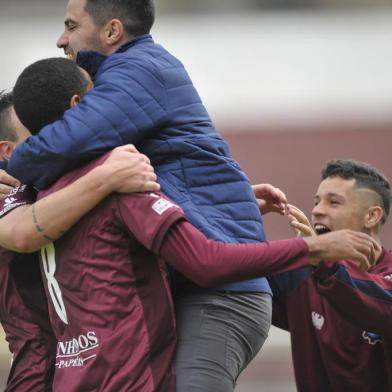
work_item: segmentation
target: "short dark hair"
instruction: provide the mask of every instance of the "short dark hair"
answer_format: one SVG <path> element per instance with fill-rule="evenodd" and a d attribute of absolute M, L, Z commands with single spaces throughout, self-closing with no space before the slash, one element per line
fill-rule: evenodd
<path fill-rule="evenodd" d="M 385 223 L 389 214 L 392 196 L 390 183 L 383 173 L 374 167 L 367 163 L 350 159 L 345 160 L 330 160 L 322 172 L 322 181 L 328 177 L 340 177 L 344 179 L 355 179 L 357 188 L 364 188 L 372 190 L 379 195 L 384 213 L 381 223 Z"/>
<path fill-rule="evenodd" d="M 46 125 L 62 118 L 65 111 L 70 108 L 70 101 L 73 95 L 78 95 L 82 96 L 86 92 L 88 81 L 78 66 L 70 60 L 65 58 L 47 58 L 49 59 L 40 60 L 25 68 L 17 80 L 13 90 L 13 95 L 15 112 L 22 123 L 33 135 L 36 134 Z"/>
<path fill-rule="evenodd" d="M 17 135 L 15 131 L 12 127 L 10 121 L 10 117 L 11 111 L 13 104 L 13 98 L 12 93 L 4 90 L 0 92 L 0 140 L 4 140 L 16 142 L 17 138 Z"/>
<path fill-rule="evenodd" d="M 115 18 L 121 21 L 127 34 L 133 37 L 149 33 L 154 22 L 155 18 L 155 9 L 153 0 L 86 0 L 85 10 L 92 16 L 94 23 L 98 26 L 102 26 L 110 20 Z"/>

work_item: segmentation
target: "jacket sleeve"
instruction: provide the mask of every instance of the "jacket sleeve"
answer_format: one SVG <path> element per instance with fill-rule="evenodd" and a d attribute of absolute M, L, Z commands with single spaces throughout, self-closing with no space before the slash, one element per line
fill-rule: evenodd
<path fill-rule="evenodd" d="M 118 146 L 129 143 L 138 143 L 154 131 L 159 129 L 165 121 L 167 116 L 166 107 L 166 91 L 160 74 L 153 64 L 147 64 L 137 59 L 124 59 L 113 56 L 104 62 L 97 78 L 95 88 L 86 94 L 79 105 L 65 112 L 63 119 L 48 125 L 42 129 L 38 135 L 33 136 L 16 148 L 8 165 L 8 172 L 23 183 L 33 185 L 39 189 L 45 189 L 57 179 L 61 174 Z"/>
<path fill-rule="evenodd" d="M 309 265 L 308 250 L 306 243 L 301 239 L 293 239 L 259 243 L 250 243 L 244 244 L 219 242 L 207 239 L 204 235 L 188 222 L 181 221 L 176 223 L 166 235 L 160 249 L 160 255 L 177 270 L 200 286 L 205 287 L 213 287 L 225 283 L 260 277 L 291 270 Z"/>
<path fill-rule="evenodd" d="M 284 330 L 289 331 L 289 323 L 287 313 L 287 299 L 285 291 L 280 287 L 279 282 L 280 281 L 273 276 L 270 276 L 268 279 L 269 284 L 273 294 L 272 320 L 272 324 L 276 327 L 280 328 Z"/>
<path fill-rule="evenodd" d="M 384 272 L 379 274 L 360 271 L 357 267 L 349 262 L 345 262 L 338 265 L 330 265 L 327 263 L 322 264 L 315 270 L 314 275 L 317 282 L 318 292 L 345 318 L 369 331 L 380 334 L 383 336 L 392 336 L 392 281 L 383 276 L 389 276 Z M 392 277 L 392 268 L 389 273 Z"/>

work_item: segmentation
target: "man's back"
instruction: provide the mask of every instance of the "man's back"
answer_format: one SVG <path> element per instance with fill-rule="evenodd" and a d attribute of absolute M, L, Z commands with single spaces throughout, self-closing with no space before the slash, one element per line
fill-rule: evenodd
<path fill-rule="evenodd" d="M 175 346 L 175 325 L 172 302 L 164 263 L 158 260 L 150 250 L 157 251 L 163 237 L 171 223 L 183 217 L 181 210 L 158 196 L 145 194 L 123 195 L 114 194 L 93 210 L 62 238 L 42 249 L 42 261 L 48 284 L 48 292 L 51 298 L 50 310 L 53 327 L 59 341 L 58 345 L 54 388 L 59 391 L 95 390 L 100 391 L 174 391 L 174 377 L 171 362 Z M 65 176 L 47 192 L 53 192 L 83 174 L 92 164 Z"/>
<path fill-rule="evenodd" d="M 88 130 L 91 134 L 89 141 L 91 149 L 98 149 L 120 136 L 123 142 L 132 142 L 151 159 L 164 194 L 181 206 L 190 222 L 211 239 L 226 242 L 259 242 L 265 239 L 261 217 L 252 188 L 246 175 L 232 158 L 227 144 L 217 132 L 188 74 L 180 61 L 146 35 L 138 38 L 125 45 L 114 54 L 106 58 L 90 52 L 81 53 L 78 58 L 79 63 L 95 77 L 95 88 L 86 96 L 85 105 L 95 103 L 98 109 L 89 122 Z M 226 290 L 269 292 L 268 284 L 263 277 L 255 280 L 225 286 Z M 109 124 L 98 140 L 97 130 L 102 122 Z M 76 116 L 83 122 L 85 113 L 81 110 Z M 120 99 L 116 90 L 120 90 L 125 93 Z M 115 122 L 123 124 L 118 127 L 111 125 Z"/>

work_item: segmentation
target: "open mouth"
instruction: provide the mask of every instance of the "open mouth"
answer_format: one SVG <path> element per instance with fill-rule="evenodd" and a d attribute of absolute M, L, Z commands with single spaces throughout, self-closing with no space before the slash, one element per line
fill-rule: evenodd
<path fill-rule="evenodd" d="M 70 60 L 74 61 L 74 55 L 71 53 L 66 53 L 66 57 Z"/>
<path fill-rule="evenodd" d="M 327 226 L 318 223 L 314 225 L 314 229 L 318 236 L 319 235 L 325 234 L 331 232 L 331 228 L 330 230 Z"/>

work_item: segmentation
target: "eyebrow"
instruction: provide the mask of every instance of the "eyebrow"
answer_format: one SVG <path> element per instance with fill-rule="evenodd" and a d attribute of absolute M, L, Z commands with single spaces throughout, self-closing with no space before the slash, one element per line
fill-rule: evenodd
<path fill-rule="evenodd" d="M 331 192 L 327 194 L 326 193 L 326 197 L 330 198 L 332 197 L 336 197 L 343 200 L 344 198 L 345 197 L 341 195 L 336 193 Z M 314 195 L 313 199 L 315 200 L 320 199 L 320 196 L 316 194 L 317 195 Z"/>

